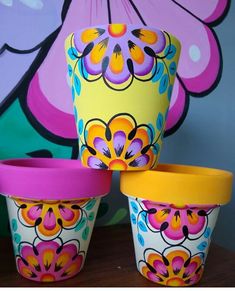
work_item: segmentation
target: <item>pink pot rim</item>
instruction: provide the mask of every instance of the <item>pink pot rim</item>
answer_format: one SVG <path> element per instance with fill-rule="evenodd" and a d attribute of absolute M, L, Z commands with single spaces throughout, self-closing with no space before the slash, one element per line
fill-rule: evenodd
<path fill-rule="evenodd" d="M 0 161 L 0 194 L 12 197 L 45 200 L 53 200 L 87 198 L 103 196 L 110 191 L 112 176 L 112 171 L 99 170 L 83 167 L 80 160 L 59 159 L 49 158 L 23 158 L 21 159 L 12 159 Z"/>

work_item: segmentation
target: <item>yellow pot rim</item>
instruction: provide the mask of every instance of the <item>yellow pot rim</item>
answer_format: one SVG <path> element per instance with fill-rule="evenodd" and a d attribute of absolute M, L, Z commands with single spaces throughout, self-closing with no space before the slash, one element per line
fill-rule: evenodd
<path fill-rule="evenodd" d="M 122 193 L 126 195 L 163 203 L 186 204 L 226 204 L 231 200 L 232 192 L 232 186 L 233 174 L 228 171 L 210 168 L 186 165 L 168 164 L 159 164 L 156 169 L 147 171 L 121 172 L 120 177 L 120 188 Z"/>

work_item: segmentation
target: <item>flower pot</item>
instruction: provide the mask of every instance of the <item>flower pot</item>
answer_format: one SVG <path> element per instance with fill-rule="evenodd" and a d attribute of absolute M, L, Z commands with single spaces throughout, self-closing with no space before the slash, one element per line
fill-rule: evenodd
<path fill-rule="evenodd" d="M 79 161 L 72 160 L 46 159 L 21 159 L 2 161 L 0 164 L 0 193 L 7 197 L 7 203 L 17 270 L 24 277 L 31 280 L 43 282 L 56 281 L 64 280 L 74 276 L 81 271 L 84 264 L 101 197 L 108 193 L 111 185 L 111 172 L 84 168 Z"/>
<path fill-rule="evenodd" d="M 174 286 L 187 286 L 194 285 L 201 279 L 205 265 L 206 259 L 210 244 L 212 232 L 215 226 L 219 211 L 221 205 L 228 203 L 231 197 L 232 185 L 232 173 L 225 171 L 214 169 L 190 166 L 162 164 L 158 166 L 156 170 L 135 173 L 127 172 L 121 172 L 121 191 L 128 197 L 136 261 L 138 271 L 146 278 L 161 285 Z"/>
<path fill-rule="evenodd" d="M 79 143 L 81 159 L 84 166 L 99 169 L 124 170 L 145 170 L 156 167 L 161 148 L 165 124 L 180 52 L 180 43 L 175 37 L 164 31 L 139 25 L 111 24 L 85 28 L 77 32 L 70 34 L 66 40 L 65 49 L 68 66 L 69 83 L 71 87 L 77 129 L 79 137 Z"/>

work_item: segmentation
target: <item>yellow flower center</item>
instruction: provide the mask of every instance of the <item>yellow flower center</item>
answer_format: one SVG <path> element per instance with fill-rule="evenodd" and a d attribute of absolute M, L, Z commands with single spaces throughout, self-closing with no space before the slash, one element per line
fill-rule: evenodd
<path fill-rule="evenodd" d="M 108 31 L 111 36 L 115 37 L 119 37 L 125 34 L 127 29 L 125 24 L 110 24 L 108 27 Z"/>
<path fill-rule="evenodd" d="M 169 286 L 185 286 L 185 284 L 184 280 L 178 277 L 172 277 L 174 278 L 169 278 L 171 279 L 167 280 L 166 285 Z"/>
<path fill-rule="evenodd" d="M 172 204 L 171 206 L 175 208 L 182 209 L 184 209 L 186 205 L 184 204 Z"/>
<path fill-rule="evenodd" d="M 42 282 L 51 282 L 55 281 L 55 277 L 51 274 L 43 274 L 40 279 Z"/>
<path fill-rule="evenodd" d="M 112 170 L 125 171 L 127 169 L 127 165 L 123 160 L 118 159 L 111 161 L 109 164 L 109 169 Z"/>

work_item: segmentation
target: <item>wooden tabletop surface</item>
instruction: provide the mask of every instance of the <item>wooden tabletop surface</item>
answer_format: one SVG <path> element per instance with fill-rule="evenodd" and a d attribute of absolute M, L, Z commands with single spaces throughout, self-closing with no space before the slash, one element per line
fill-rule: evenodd
<path fill-rule="evenodd" d="M 23 278 L 17 273 L 14 260 L 11 242 L 9 238 L 0 238 L 0 287 L 41 287 L 45 286 L 56 287 L 155 287 L 160 286 L 149 281 L 139 274 L 136 268 L 134 256 L 134 249 L 133 245 L 130 225 L 117 225 L 119 226 L 95 227 L 92 237 L 85 264 L 83 270 L 75 277 L 62 282 L 50 283 L 36 283 Z M 235 287 L 235 252 L 229 251 L 212 243 L 209 252 L 203 276 L 199 284 L 196 285 L 199 287 Z"/>

